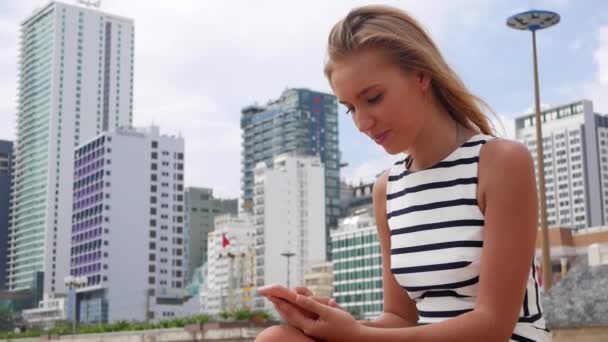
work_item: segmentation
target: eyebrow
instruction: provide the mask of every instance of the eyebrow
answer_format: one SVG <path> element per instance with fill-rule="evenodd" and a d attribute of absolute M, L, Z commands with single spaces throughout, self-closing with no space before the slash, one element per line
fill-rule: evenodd
<path fill-rule="evenodd" d="M 359 92 L 356 96 L 357 99 L 366 93 L 373 88 L 379 85 L 380 84 L 374 84 L 365 88 Z M 342 101 L 340 101 L 338 102 L 346 106 L 346 103 Z"/>

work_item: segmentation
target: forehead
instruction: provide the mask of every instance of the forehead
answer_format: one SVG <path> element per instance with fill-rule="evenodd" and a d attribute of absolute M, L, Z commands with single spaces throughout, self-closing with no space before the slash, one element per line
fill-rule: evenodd
<path fill-rule="evenodd" d="M 354 100 L 358 92 L 370 85 L 375 84 L 385 84 L 389 82 L 400 73 L 398 68 L 390 62 L 386 55 L 380 52 L 367 50 L 369 51 L 363 51 L 333 62 L 330 82 L 336 96 L 341 100 L 345 101 Z"/>

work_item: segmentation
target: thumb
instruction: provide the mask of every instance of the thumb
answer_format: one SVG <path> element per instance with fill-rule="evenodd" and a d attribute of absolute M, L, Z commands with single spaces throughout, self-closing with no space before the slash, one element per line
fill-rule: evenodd
<path fill-rule="evenodd" d="M 316 314 L 320 317 L 322 317 L 329 313 L 332 308 L 318 302 L 306 296 L 298 295 L 296 298 L 296 303 L 304 309 Z"/>

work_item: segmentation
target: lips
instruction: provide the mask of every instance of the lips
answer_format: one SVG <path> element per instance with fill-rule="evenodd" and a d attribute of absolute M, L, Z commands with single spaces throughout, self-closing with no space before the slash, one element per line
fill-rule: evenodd
<path fill-rule="evenodd" d="M 373 136 L 373 140 L 378 144 L 382 144 L 386 139 L 391 131 L 388 130 Z"/>

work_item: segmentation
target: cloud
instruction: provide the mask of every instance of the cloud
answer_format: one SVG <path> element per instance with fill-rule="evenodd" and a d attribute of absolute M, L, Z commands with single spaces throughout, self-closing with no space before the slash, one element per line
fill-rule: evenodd
<path fill-rule="evenodd" d="M 608 25 L 599 28 L 596 35 L 596 45 L 593 54 L 593 62 L 595 65 L 595 73 L 592 80 L 575 84 L 570 84 L 562 85 L 559 89 L 560 94 L 569 99 L 576 99 L 585 98 L 593 101 L 594 111 L 599 113 L 608 114 L 608 84 Z"/>
<path fill-rule="evenodd" d="M 326 38 L 332 25 L 352 8 L 369 2 L 357 0 L 346 2 L 313 0 L 304 2 L 270 0 L 256 1 L 210 1 L 188 0 L 163 1 L 137 0 L 103 0 L 101 10 L 135 19 L 134 122 L 137 126 L 159 125 L 163 134 L 183 134 L 186 146 L 186 186 L 211 186 L 217 195 L 236 197 L 240 195 L 240 109 L 255 102 L 262 103 L 277 98 L 286 87 L 301 87 L 330 92 L 329 86 L 322 75 Z M 422 22 L 442 45 L 454 41 L 453 28 L 466 32 L 478 30 L 490 6 L 485 0 L 462 0 L 450 1 L 431 0 L 427 1 L 388 1 L 388 4 L 404 8 Z M 35 7 L 45 4 L 45 0 L 13 1 L 6 15 L 0 13 L 0 66 L 3 70 L 0 79 L 0 137 L 14 138 L 14 125 L 3 124 L 15 121 L 16 98 L 17 38 L 20 21 L 26 18 Z M 378 154 L 366 151 L 367 155 L 343 173 L 349 177 L 366 177 L 374 173 L 372 165 Z M 357 148 L 349 141 L 340 141 L 342 151 Z"/>

